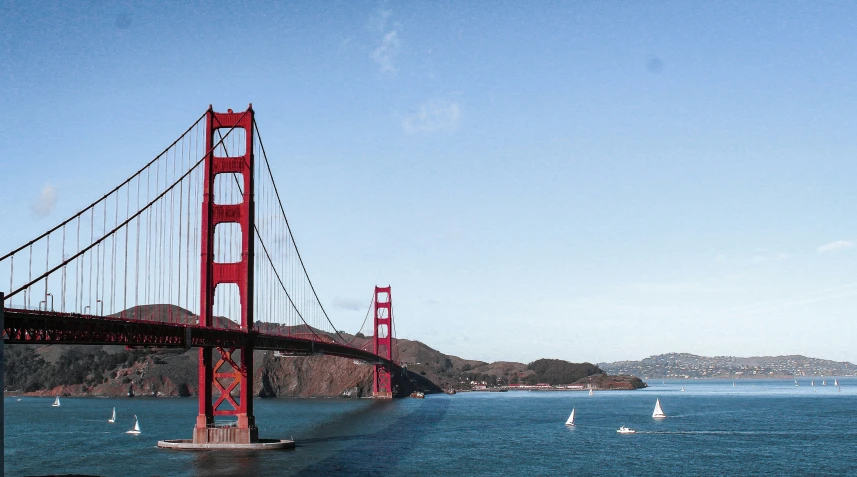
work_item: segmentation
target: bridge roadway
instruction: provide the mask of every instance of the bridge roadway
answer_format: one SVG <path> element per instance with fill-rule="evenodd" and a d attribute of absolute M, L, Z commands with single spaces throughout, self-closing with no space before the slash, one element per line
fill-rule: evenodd
<path fill-rule="evenodd" d="M 4 338 L 5 344 L 40 344 L 121 345 L 133 347 L 207 347 L 238 348 L 251 345 L 253 349 L 282 351 L 299 355 L 328 355 L 359 360 L 367 363 L 388 365 L 391 371 L 398 371 L 400 367 L 392 361 L 379 357 L 371 352 L 337 343 L 235 329 L 224 329 L 181 324 L 154 322 L 68 313 L 5 308 Z"/>

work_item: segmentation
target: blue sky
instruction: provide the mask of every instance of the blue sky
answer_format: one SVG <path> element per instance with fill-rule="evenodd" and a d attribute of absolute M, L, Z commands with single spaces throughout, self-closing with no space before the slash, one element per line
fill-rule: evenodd
<path fill-rule="evenodd" d="M 802 354 L 857 362 L 855 312 L 857 305 L 857 163 L 857 82 L 857 7 L 843 2 L 658 2 L 556 2 L 522 9 L 519 2 L 366 3 L 222 4 L 7 2 L 0 2 L 0 101 L 6 119 L 0 124 L 0 251 L 10 250 L 89 204 L 162 150 L 212 103 L 220 111 L 252 104 L 297 240 L 312 277 L 337 326 L 349 331 L 360 326 L 374 285 L 392 284 L 398 336 L 420 340 L 445 352 L 473 359 L 530 361 L 542 357 L 594 362 L 631 359 L 674 350 L 710 355 Z"/>

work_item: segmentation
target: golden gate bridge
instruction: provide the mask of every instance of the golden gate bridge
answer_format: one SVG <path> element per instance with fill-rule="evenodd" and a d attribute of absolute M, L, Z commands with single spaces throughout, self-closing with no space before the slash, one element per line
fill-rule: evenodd
<path fill-rule="evenodd" d="M 8 278 L 8 292 L 0 294 L 0 315 L 6 344 L 68 344 L 199 348 L 199 408 L 191 438 L 159 442 L 159 446 L 179 448 L 293 447 L 293 441 L 259 439 L 253 409 L 253 350 L 271 350 L 294 355 L 331 355 L 374 364 L 373 397 L 392 398 L 396 391 L 395 379 L 402 371 L 398 364 L 390 287 L 375 287 L 370 309 L 374 309 L 370 341 L 348 338 L 334 326 L 313 285 L 292 233 L 251 106 L 245 111 L 219 113 L 210 108 L 154 159 L 87 207 L 32 240 L 0 256 L 0 288 Z M 217 416 L 227 416 L 231 421 L 216 421 Z"/>

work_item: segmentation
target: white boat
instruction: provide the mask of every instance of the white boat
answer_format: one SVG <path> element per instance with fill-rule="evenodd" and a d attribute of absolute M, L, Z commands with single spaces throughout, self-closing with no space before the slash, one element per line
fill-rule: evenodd
<path fill-rule="evenodd" d="M 617 430 L 617 433 L 624 434 L 635 434 L 636 432 L 635 430 L 622 426 Z"/>
<path fill-rule="evenodd" d="M 17 401 L 17 402 L 21 402 L 22 400 L 22 398 L 18 398 Z"/>
<path fill-rule="evenodd" d="M 107 421 L 110 423 L 115 423 L 116 417 L 116 411 L 114 406 L 112 413 L 112 417 Z"/>
<path fill-rule="evenodd" d="M 835 379 L 834 382 L 834 386 L 839 386 L 838 379 Z"/>
<path fill-rule="evenodd" d="M 135 414 L 135 423 L 133 429 L 126 431 L 126 434 L 140 434 L 141 432 L 139 424 L 139 420 Z"/>
<path fill-rule="evenodd" d="M 53 402 L 52 407 L 60 407 L 60 401 L 59 396 L 56 396 L 54 403 Z"/>
<path fill-rule="evenodd" d="M 822 386 L 826 386 L 826 380 L 823 380 L 822 385 Z"/>
<path fill-rule="evenodd" d="M 733 383 L 733 387 L 736 387 L 736 385 L 734 381 Z"/>
<path fill-rule="evenodd" d="M 681 390 L 681 392 L 685 392 L 685 389 L 682 385 Z"/>
<path fill-rule="evenodd" d="M 811 381 L 811 386 L 814 386 L 814 381 Z"/>
<path fill-rule="evenodd" d="M 658 398 L 656 401 L 656 405 L 652 416 L 654 418 L 663 418 L 667 417 L 665 413 L 664 413 L 662 409 Z"/>
<path fill-rule="evenodd" d="M 568 419 L 565 424 L 568 426 L 574 426 L 574 420 L 575 410 L 574 407 Z"/>
<path fill-rule="evenodd" d="M 799 385 L 796 379 L 795 380 L 795 386 L 798 387 Z"/>
<path fill-rule="evenodd" d="M 589 396 L 593 396 L 594 394 L 592 389 L 590 387 L 589 392 Z"/>

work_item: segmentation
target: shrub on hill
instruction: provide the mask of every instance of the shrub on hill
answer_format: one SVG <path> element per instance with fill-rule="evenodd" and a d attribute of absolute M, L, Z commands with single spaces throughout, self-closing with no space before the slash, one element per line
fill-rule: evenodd
<path fill-rule="evenodd" d="M 536 373 L 525 378 L 526 384 L 547 383 L 554 385 L 557 384 L 569 384 L 588 376 L 604 373 L 599 367 L 590 363 L 572 363 L 567 361 L 555 359 L 540 359 L 528 364 L 526 367 Z"/>
<path fill-rule="evenodd" d="M 100 383 L 104 380 L 103 373 L 107 370 L 112 370 L 121 365 L 128 367 L 149 352 L 141 350 L 125 350 L 111 354 L 98 347 L 77 347 L 66 349 L 55 363 L 49 363 L 36 353 L 33 347 L 26 345 L 13 345 L 5 347 L 4 380 L 4 389 L 28 392 L 52 388 L 60 385 L 75 384 L 84 384 L 91 385 Z"/>

